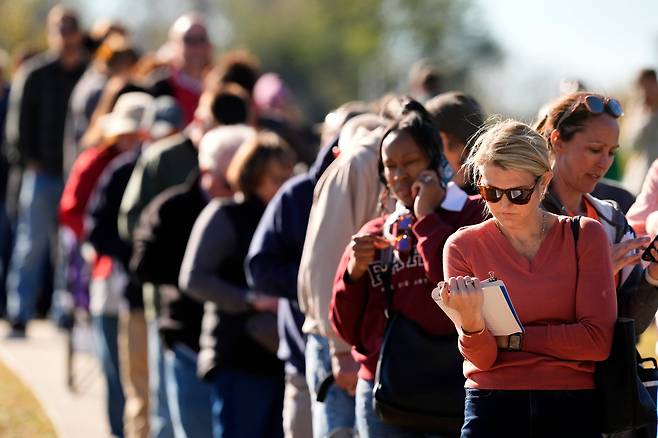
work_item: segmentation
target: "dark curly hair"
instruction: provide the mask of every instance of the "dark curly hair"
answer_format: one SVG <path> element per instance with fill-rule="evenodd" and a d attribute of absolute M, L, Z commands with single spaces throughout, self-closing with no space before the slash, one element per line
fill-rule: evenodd
<path fill-rule="evenodd" d="M 439 135 L 439 130 L 433 121 L 432 117 L 422 104 L 408 96 L 390 98 L 383 113 L 390 121 L 380 141 L 378 168 L 380 179 L 385 186 L 384 167 L 381 155 L 381 150 L 383 143 L 387 136 L 395 132 L 405 132 L 410 135 L 429 160 L 429 168 L 436 171 L 441 179 L 442 175 L 440 164 L 443 154 L 443 144 Z"/>

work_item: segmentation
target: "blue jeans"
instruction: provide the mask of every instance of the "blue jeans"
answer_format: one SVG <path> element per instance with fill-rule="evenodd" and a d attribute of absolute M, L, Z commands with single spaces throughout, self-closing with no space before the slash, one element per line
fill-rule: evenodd
<path fill-rule="evenodd" d="M 9 318 L 12 322 L 26 324 L 33 316 L 36 303 L 46 272 L 48 261 L 51 256 L 51 243 L 54 243 L 57 233 L 57 213 L 63 186 L 61 179 L 42 172 L 35 172 L 31 170 L 25 170 L 20 191 L 16 234 L 16 238 L 7 277 L 8 311 Z"/>
<path fill-rule="evenodd" d="M 261 376 L 230 369 L 219 369 L 213 374 L 212 401 L 213 438 L 253 438 L 283 438 L 283 422 L 282 418 L 284 387 L 283 376 Z"/>
<path fill-rule="evenodd" d="M 9 259 L 11 255 L 11 251 L 13 236 L 13 232 L 11 224 L 7 214 L 5 203 L 4 201 L 0 200 L 0 318 L 4 317 L 6 313 L 7 294 L 6 289 L 7 268 L 9 263 Z"/>
<path fill-rule="evenodd" d="M 168 399 L 168 404 L 175 438 L 198 438 L 210 437 L 212 433 L 211 406 L 211 385 L 197 377 L 197 353 L 185 345 L 178 343 L 170 350 L 165 350 L 165 383 Z"/>
<path fill-rule="evenodd" d="M 403 438 L 423 438 L 437 435 L 429 434 L 408 429 L 383 423 L 379 418 L 375 410 L 374 405 L 373 391 L 374 387 L 374 381 L 359 379 L 357 383 L 355 400 L 356 408 L 356 421 L 359 437 L 378 438 L 396 437 Z"/>
<path fill-rule="evenodd" d="M 118 353 L 118 316 L 103 315 L 93 317 L 98 353 L 106 383 L 107 389 L 107 402 L 108 418 L 110 425 L 111 433 L 117 437 L 123 437 L 123 417 L 125 400 L 120 377 Z"/>
<path fill-rule="evenodd" d="M 345 391 L 334 384 L 329 388 L 324 402 L 317 402 L 317 390 L 321 382 L 332 373 L 330 353 L 328 340 L 322 336 L 309 333 L 305 351 L 306 361 L 306 377 L 311 397 L 312 410 L 313 438 L 325 438 L 334 433 L 340 433 L 351 432 L 355 425 L 355 399 Z"/>
<path fill-rule="evenodd" d="M 157 319 L 147 320 L 147 341 L 149 378 L 150 434 L 152 438 L 174 438 L 167 400 L 166 388 L 164 382 L 164 346 L 159 334 Z"/>
<path fill-rule="evenodd" d="M 594 390 L 519 390 L 515 391 L 467 389 L 465 404 L 465 420 L 461 434 L 462 438 L 493 437 L 569 437 L 588 438 L 601 437 L 596 424 L 596 403 Z"/>

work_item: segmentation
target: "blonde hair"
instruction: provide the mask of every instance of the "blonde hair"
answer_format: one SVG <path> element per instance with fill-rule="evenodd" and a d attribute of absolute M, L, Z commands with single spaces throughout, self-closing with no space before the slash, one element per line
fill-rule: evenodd
<path fill-rule="evenodd" d="M 529 172 L 536 177 L 540 177 L 552 168 L 552 161 L 545 138 L 529 126 L 516 120 L 509 119 L 503 121 L 491 120 L 481 129 L 473 145 L 470 153 L 464 165 L 468 176 L 477 185 L 482 175 L 482 168 L 489 163 L 507 170 L 517 170 Z"/>

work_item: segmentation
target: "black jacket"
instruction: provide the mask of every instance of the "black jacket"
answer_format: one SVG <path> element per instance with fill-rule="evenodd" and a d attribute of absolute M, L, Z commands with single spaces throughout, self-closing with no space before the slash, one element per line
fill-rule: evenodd
<path fill-rule="evenodd" d="M 97 253 L 111 256 L 121 262 L 128 272 L 128 265 L 132 249 L 130 245 L 120 238 L 117 224 L 119 209 L 125 190 L 139 155 L 139 151 L 129 151 L 118 156 L 107 166 L 100 178 L 87 208 L 87 215 L 85 223 L 86 240 L 93 246 Z M 131 309 L 143 309 L 143 300 L 141 288 L 132 277 L 125 294 Z"/>
<path fill-rule="evenodd" d="M 160 332 L 167 346 L 171 347 L 176 342 L 182 342 L 195 351 L 199 351 L 199 340 L 204 309 L 203 304 L 186 295 L 181 294 L 178 288 L 178 276 L 192 228 L 198 216 L 208 202 L 207 196 L 200 190 L 198 172 L 194 171 L 185 183 L 171 188 L 158 195 L 143 211 L 133 237 L 133 253 L 130 264 L 130 268 L 141 283 L 150 283 L 160 286 L 160 309 L 158 321 Z"/>
<path fill-rule="evenodd" d="M 36 162 L 49 174 L 59 177 L 63 175 L 63 139 L 69 99 L 74 87 L 86 68 L 86 63 L 82 63 L 72 69 L 65 69 L 57 57 L 47 52 L 32 59 L 16 76 L 12 84 L 6 129 L 7 145 L 7 154 L 11 164 L 24 165 L 30 161 Z"/>

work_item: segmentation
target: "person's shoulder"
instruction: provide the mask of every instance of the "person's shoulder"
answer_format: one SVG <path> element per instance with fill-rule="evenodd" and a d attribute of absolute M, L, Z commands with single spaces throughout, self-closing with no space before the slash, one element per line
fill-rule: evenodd
<path fill-rule="evenodd" d="M 236 203 L 230 198 L 214 198 L 206 205 L 200 214 L 197 222 L 203 222 L 207 223 L 228 220 L 227 209 L 232 207 Z"/>
<path fill-rule="evenodd" d="M 583 240 L 592 241 L 597 241 L 608 242 L 608 237 L 603 225 L 598 221 L 589 217 L 581 216 L 579 220 L 580 235 Z M 563 216 L 559 216 L 559 220 L 563 222 L 564 226 L 571 226 L 571 222 L 574 219 Z"/>
<path fill-rule="evenodd" d="M 76 159 L 74 163 L 74 167 L 78 167 L 87 165 L 91 162 L 95 160 L 102 154 L 103 150 L 99 147 L 88 147 L 90 148 L 83 149 L 80 153 Z"/>
<path fill-rule="evenodd" d="M 186 144 L 189 140 L 185 135 L 180 133 L 158 140 L 147 146 L 143 154 L 143 160 L 146 162 L 150 162 L 159 160 L 164 156 L 171 153 L 174 150 Z"/>
<path fill-rule="evenodd" d="M 305 173 L 303 174 L 295 175 L 286 181 L 281 187 L 279 191 L 282 197 L 291 198 L 289 197 L 295 198 L 299 193 L 309 189 L 312 191 L 313 187 L 312 177 Z"/>
<path fill-rule="evenodd" d="M 481 213 L 483 220 L 489 217 L 486 208 L 486 204 L 482 199 L 480 195 L 471 195 L 467 197 L 467 198 L 461 211 L 473 213 Z"/>
<path fill-rule="evenodd" d="M 180 184 L 171 187 L 158 194 L 150 203 L 154 209 L 165 211 L 173 210 L 179 213 L 184 213 L 178 209 L 186 202 L 189 195 L 189 189 L 186 184 Z"/>
<path fill-rule="evenodd" d="M 44 51 L 34 56 L 25 62 L 21 68 L 28 76 L 37 75 L 48 74 L 52 69 L 56 68 L 59 62 L 58 58 L 52 53 L 48 51 Z"/>
<path fill-rule="evenodd" d="M 489 219 L 480 223 L 463 226 L 458 229 L 449 237 L 447 243 L 462 245 L 470 245 L 477 241 L 481 241 L 483 236 L 484 236 L 491 232 L 491 228 L 493 226 L 493 219 Z"/>

